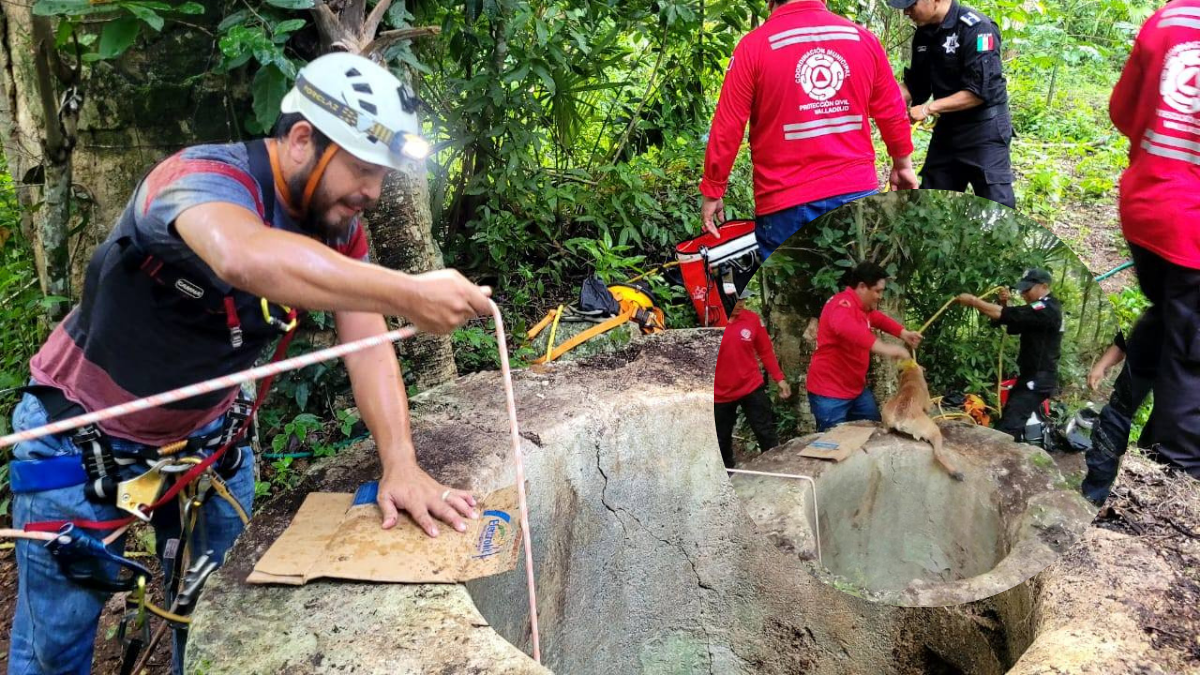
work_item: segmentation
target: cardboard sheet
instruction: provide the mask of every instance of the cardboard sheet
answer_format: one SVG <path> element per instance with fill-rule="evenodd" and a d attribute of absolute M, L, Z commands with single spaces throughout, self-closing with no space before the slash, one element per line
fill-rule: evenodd
<path fill-rule="evenodd" d="M 313 579 L 328 578 L 407 583 L 453 583 L 506 572 L 515 569 L 521 538 L 516 485 L 496 491 L 479 500 L 480 519 L 466 519 L 467 529 L 463 534 L 442 523 L 438 538 L 430 538 L 410 519 L 404 516 L 392 530 L 381 530 L 382 515 L 376 503 L 377 483 L 367 483 L 356 494 L 310 493 L 288 527 L 260 560 L 248 578 L 247 582 L 302 585 Z"/>
<path fill-rule="evenodd" d="M 855 451 L 862 448 L 877 428 L 865 426 L 852 426 L 842 424 L 824 433 L 808 445 L 800 452 L 800 456 L 831 460 L 837 462 L 843 461 Z"/>

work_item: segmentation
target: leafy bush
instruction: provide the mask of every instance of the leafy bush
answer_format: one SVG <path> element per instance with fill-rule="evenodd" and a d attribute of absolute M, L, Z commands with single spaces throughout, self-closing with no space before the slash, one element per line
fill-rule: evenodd
<path fill-rule="evenodd" d="M 60 302 L 61 298 L 44 298 L 40 292 L 30 244 L 21 233 L 21 213 L 9 174 L 0 167 L 0 434 L 11 432 L 11 415 L 20 395 L 12 389 L 26 384 L 29 377 L 28 361 L 42 344 L 48 332 L 44 317 L 48 308 Z M 9 505 L 7 460 L 10 456 L 8 449 L 0 450 L 0 517 L 7 514 Z"/>

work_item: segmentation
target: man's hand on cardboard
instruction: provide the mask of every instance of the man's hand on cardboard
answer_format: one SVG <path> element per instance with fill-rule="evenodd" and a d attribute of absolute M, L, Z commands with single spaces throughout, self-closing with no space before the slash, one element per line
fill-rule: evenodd
<path fill-rule="evenodd" d="M 467 491 L 450 488 L 439 483 L 419 467 L 412 466 L 399 473 L 385 472 L 379 483 L 378 504 L 383 513 L 382 529 L 389 529 L 395 526 L 399 520 L 399 511 L 406 511 L 429 537 L 436 537 L 439 533 L 435 518 L 451 526 L 459 532 L 465 531 L 466 524 L 463 518 L 478 518 L 475 498 Z"/>

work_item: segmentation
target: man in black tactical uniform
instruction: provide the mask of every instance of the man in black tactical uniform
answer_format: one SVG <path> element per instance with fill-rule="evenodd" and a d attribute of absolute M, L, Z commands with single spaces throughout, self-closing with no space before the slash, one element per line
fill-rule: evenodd
<path fill-rule="evenodd" d="M 1015 206 L 1009 148 L 1013 134 L 1005 79 L 1001 71 L 1000 33 L 990 18 L 953 0 L 889 0 L 889 6 L 901 10 L 918 26 L 913 38 L 911 67 L 905 70 L 902 91 L 910 107 L 910 118 L 915 124 L 931 117 L 937 120 L 922 171 L 921 189 L 940 189 L 964 192 L 969 184 L 977 195 L 1011 207 Z"/>
<path fill-rule="evenodd" d="M 1025 440 L 1025 426 L 1032 413 L 1055 392 L 1058 376 L 1057 372 L 1064 324 L 1060 302 L 1050 294 L 1051 276 L 1046 270 L 1029 269 L 1017 285 L 1017 290 L 1025 301 L 1025 305 L 1014 307 L 1006 306 L 1009 298 L 1008 289 L 1001 291 L 999 304 L 989 303 L 965 292 L 956 298 L 959 303 L 973 308 L 992 319 L 993 326 L 1004 326 L 1010 335 L 1020 335 L 1020 347 L 1017 362 L 1019 370 L 1017 381 L 1010 393 L 997 429 L 1011 435 L 1018 442 Z"/>

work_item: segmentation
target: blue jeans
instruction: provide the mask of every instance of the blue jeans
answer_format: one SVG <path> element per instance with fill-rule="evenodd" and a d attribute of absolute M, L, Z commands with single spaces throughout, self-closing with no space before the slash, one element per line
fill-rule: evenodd
<path fill-rule="evenodd" d="M 57 675 L 90 673 L 98 619 L 110 594 L 82 587 L 64 577 L 59 567 L 41 542 L 19 539 L 15 547 L 18 570 L 18 596 L 12 629 L 8 668 L 9 675 Z M 13 495 L 13 525 L 19 529 L 32 522 L 72 519 L 109 520 L 128 515 L 111 504 L 96 504 L 86 499 L 82 484 L 58 489 Z M 221 498 L 211 498 L 204 504 L 191 544 L 194 558 L 211 549 L 220 560 L 244 528 L 234 508 Z M 81 453 L 67 435 L 54 435 L 15 445 L 14 458 L 24 460 Z M 238 472 L 226 483 L 233 495 L 249 514 L 254 494 L 253 456 L 246 446 Z M 13 413 L 13 430 L 20 431 L 48 423 L 47 412 L 37 398 L 26 393 Z M 177 508 L 162 508 L 153 515 L 160 560 L 169 538 L 178 537 L 180 528 Z M 111 440 L 115 453 L 132 452 L 143 446 L 115 438 Z M 219 429 L 225 418 L 219 417 L 193 435 L 203 435 Z M 141 474 L 146 466 L 123 467 L 122 480 Z M 182 645 L 176 642 L 175 673 L 182 673 Z M 109 547 L 118 554 L 124 551 L 125 537 L 121 537 Z M 105 536 L 110 532 L 91 532 L 97 536 Z"/>
<path fill-rule="evenodd" d="M 823 432 L 840 423 L 859 420 L 868 420 L 877 421 L 881 420 L 878 406 L 871 390 L 867 387 L 858 397 L 851 399 L 842 399 L 818 395 L 808 392 L 808 398 L 811 410 L 817 423 L 817 432 Z"/>
<path fill-rule="evenodd" d="M 795 206 L 772 213 L 756 217 L 755 235 L 764 261 L 787 239 L 805 225 L 840 206 L 863 197 L 878 194 L 878 190 L 865 191 L 834 196 Z"/>

